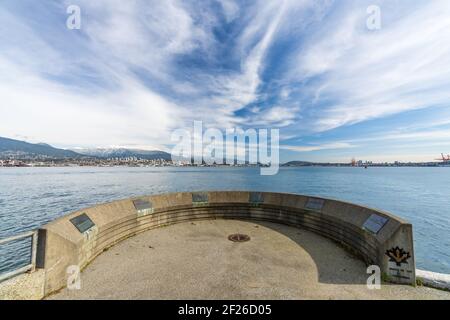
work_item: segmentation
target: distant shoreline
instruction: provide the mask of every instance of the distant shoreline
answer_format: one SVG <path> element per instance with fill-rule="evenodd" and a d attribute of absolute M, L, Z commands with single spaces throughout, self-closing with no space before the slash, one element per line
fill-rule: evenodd
<path fill-rule="evenodd" d="M 228 168 L 232 169 L 237 168 L 259 168 L 259 165 L 134 165 L 130 164 L 114 165 L 87 165 L 65 164 L 25 164 L 23 165 L 0 165 L 0 168 Z M 446 168 L 444 167 L 450 168 L 450 165 L 434 164 L 381 164 L 367 166 L 353 166 L 345 164 L 312 164 L 310 165 L 300 165 L 296 166 L 290 165 L 280 165 L 280 168 L 309 168 L 313 167 L 315 168 L 319 167 L 324 168 L 353 168 L 357 169 L 384 168 Z"/>

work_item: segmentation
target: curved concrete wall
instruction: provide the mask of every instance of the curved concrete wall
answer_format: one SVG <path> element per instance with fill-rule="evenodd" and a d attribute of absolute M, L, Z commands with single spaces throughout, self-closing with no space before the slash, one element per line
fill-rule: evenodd
<path fill-rule="evenodd" d="M 220 192 L 179 193 L 149 196 L 118 201 L 101 205 L 76 212 L 48 224 L 39 231 L 38 258 L 38 267 L 45 270 L 44 294 L 47 295 L 66 286 L 68 275 L 66 271 L 69 266 L 74 265 L 84 267 L 107 248 L 128 237 L 150 229 L 186 221 L 209 219 L 237 219 L 270 221 L 304 228 L 339 242 L 357 254 L 368 264 L 377 264 L 385 276 L 395 283 L 415 284 L 415 265 L 411 224 L 387 213 L 341 201 L 289 194 L 249 192 Z M 73 224 L 80 216 L 89 218 L 94 225 L 89 225 L 89 221 L 78 221 L 80 230 Z"/>

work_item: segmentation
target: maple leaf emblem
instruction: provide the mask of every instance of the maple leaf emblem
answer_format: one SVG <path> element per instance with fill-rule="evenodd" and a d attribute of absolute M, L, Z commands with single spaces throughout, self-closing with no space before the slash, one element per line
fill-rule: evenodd
<path fill-rule="evenodd" d="M 390 261 L 395 262 L 397 266 L 401 266 L 402 263 L 407 263 L 407 261 L 411 256 L 409 252 L 406 252 L 403 248 L 399 248 L 398 246 L 396 247 L 386 251 L 386 255 L 390 258 Z"/>

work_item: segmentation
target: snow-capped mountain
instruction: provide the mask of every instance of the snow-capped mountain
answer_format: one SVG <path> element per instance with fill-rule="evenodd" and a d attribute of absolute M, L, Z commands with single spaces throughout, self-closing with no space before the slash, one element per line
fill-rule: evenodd
<path fill-rule="evenodd" d="M 171 160 L 171 155 L 167 152 L 156 150 L 145 150 L 122 148 L 95 148 L 93 149 L 79 149 L 73 150 L 78 153 L 89 156 L 104 158 L 125 158 L 136 157 L 136 158 L 152 160 L 157 159 Z"/>

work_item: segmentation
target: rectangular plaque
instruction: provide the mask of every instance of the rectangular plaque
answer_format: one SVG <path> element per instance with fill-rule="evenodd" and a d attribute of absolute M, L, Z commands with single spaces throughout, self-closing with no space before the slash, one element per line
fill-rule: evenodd
<path fill-rule="evenodd" d="M 257 204 L 262 203 L 264 202 L 264 198 L 262 193 L 258 192 L 251 192 L 249 196 L 249 202 L 253 204 Z"/>
<path fill-rule="evenodd" d="M 400 266 L 400 267 L 394 262 L 389 261 L 388 264 L 388 275 L 393 278 L 395 278 L 398 282 L 403 283 L 410 283 L 413 273 L 411 269 L 407 267 L 405 269 L 405 266 Z"/>
<path fill-rule="evenodd" d="M 363 226 L 363 229 L 367 230 L 375 234 L 379 234 L 378 233 L 387 222 L 388 218 L 374 214 L 372 214 L 365 222 Z"/>
<path fill-rule="evenodd" d="M 325 200 L 324 199 L 314 198 L 308 198 L 305 208 L 314 210 L 318 210 L 318 211 L 322 210 Z"/>
<path fill-rule="evenodd" d="M 88 215 L 84 213 L 74 218 L 70 219 L 70 222 L 77 228 L 80 233 L 84 233 L 94 227 L 95 225 L 91 219 L 87 216 Z"/>
<path fill-rule="evenodd" d="M 201 204 L 208 203 L 208 193 L 204 192 L 200 192 L 198 193 L 193 193 L 192 196 L 192 202 L 197 204 Z"/>
<path fill-rule="evenodd" d="M 144 215 L 153 213 L 153 207 L 151 202 L 143 199 L 136 199 L 138 200 L 133 200 L 133 204 L 139 215 Z"/>

